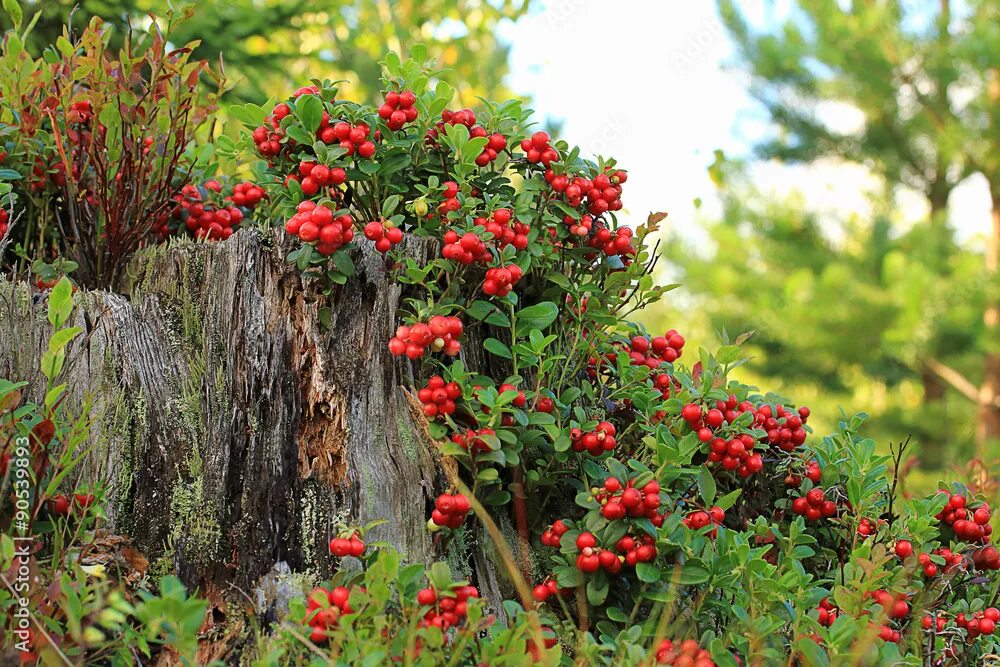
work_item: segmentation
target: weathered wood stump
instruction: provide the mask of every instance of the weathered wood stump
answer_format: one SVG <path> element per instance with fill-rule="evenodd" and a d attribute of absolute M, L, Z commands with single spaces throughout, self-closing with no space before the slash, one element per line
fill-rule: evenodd
<path fill-rule="evenodd" d="M 331 296 L 328 326 L 321 326 L 319 309 L 328 304 L 286 263 L 278 241 L 247 229 L 220 243 L 183 243 L 143 250 L 128 266 L 128 295 L 83 291 L 76 296 L 75 323 L 85 330 L 69 352 L 64 379 L 69 385 L 73 404 L 92 414 L 91 454 L 78 475 L 80 483 L 99 482 L 106 487 L 109 528 L 130 536 L 151 561 L 153 574 L 176 572 L 187 584 L 233 584 L 247 591 L 280 561 L 297 571 L 326 576 L 332 563 L 326 543 L 337 521 L 361 524 L 384 518 L 369 538 L 390 542 L 412 561 L 431 561 L 435 548 L 425 527 L 430 503 L 443 484 L 434 449 L 414 422 L 401 384 L 407 367 L 390 356 L 386 344 L 395 327 L 400 288 L 389 279 L 382 256 L 364 249 L 356 255 L 357 274 Z M 21 283 L 0 282 L 0 376 L 31 381 L 30 398 L 41 401 L 45 386 L 37 366 L 51 329 L 45 319 L 45 297 Z M 471 577 L 493 601 L 510 592 L 491 552 L 453 543 L 447 555 L 461 574 Z M 429 251 L 419 240 L 408 240 L 407 253 L 419 258 Z"/>

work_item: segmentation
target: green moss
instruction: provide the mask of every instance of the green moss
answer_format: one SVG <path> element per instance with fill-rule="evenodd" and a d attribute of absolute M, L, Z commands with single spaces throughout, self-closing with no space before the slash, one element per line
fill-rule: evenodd
<path fill-rule="evenodd" d="M 397 429 L 404 453 L 410 461 L 416 462 L 419 455 L 416 440 L 412 429 L 406 422 L 402 414 L 397 414 Z"/>
<path fill-rule="evenodd" d="M 207 566 L 217 561 L 220 557 L 218 552 L 221 539 L 221 529 L 212 511 L 205 511 L 210 501 L 206 494 L 204 484 L 203 462 L 197 447 L 193 447 L 186 462 L 187 475 L 175 483 L 171 497 L 171 528 L 168 542 L 176 544 L 181 541 L 185 555 L 198 564 Z"/>
<path fill-rule="evenodd" d="M 305 562 L 308 568 L 315 569 L 319 567 L 320 562 L 320 555 L 317 545 L 322 542 L 320 532 L 324 524 L 318 496 L 318 490 L 314 483 L 305 483 L 302 487 L 302 492 L 299 503 L 299 526 L 300 542 Z"/>

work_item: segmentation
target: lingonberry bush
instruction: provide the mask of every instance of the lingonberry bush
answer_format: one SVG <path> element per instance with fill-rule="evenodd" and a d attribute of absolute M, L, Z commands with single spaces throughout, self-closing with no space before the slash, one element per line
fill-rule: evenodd
<path fill-rule="evenodd" d="M 62 415 L 59 376 L 67 343 L 79 332 L 65 327 L 73 289 L 61 274 L 77 265 L 89 284 L 111 284 L 136 247 L 178 235 L 222 242 L 252 218 L 259 230 L 276 236 L 313 297 L 322 301 L 354 276 L 354 259 L 367 252 L 404 291 L 399 320 L 387 337 L 387 358 L 400 365 L 420 428 L 442 455 L 446 487 L 437 489 L 426 522 L 443 562 L 454 555 L 452 545 L 475 546 L 506 566 L 516 600 L 484 600 L 475 581 L 461 580 L 442 562 L 426 567 L 366 538 L 367 526 L 340 526 L 328 544 L 336 575 L 305 592 L 273 634 L 261 633 L 256 657 L 269 664 L 654 664 L 699 665 L 780 664 L 979 664 L 995 653 L 1000 557 L 992 542 L 992 512 L 982 492 L 953 481 L 925 499 L 897 493 L 904 444 L 885 454 L 861 434 L 865 416 L 845 417 L 830 436 L 812 433 L 809 408 L 735 380 L 745 334 L 712 352 L 692 345 L 676 330 L 645 331 L 629 316 L 671 291 L 656 281 L 656 236 L 662 213 L 632 229 L 616 217 L 627 199 L 628 172 L 612 159 L 585 157 L 579 149 L 534 128 L 520 101 L 484 102 L 481 110 L 448 108 L 455 94 L 421 61 L 388 55 L 383 100 L 375 107 L 338 99 L 337 83 L 315 80 L 276 104 L 233 106 L 229 114 L 243 125 L 240 140 L 222 134 L 210 148 L 191 143 L 200 113 L 194 88 L 205 67 L 157 39 L 143 55 L 110 60 L 94 23 L 76 43 L 67 37 L 42 61 L 23 56 L 16 32 L 5 36 L 3 85 L 5 182 L 3 225 L 39 225 L 16 231 L 22 254 L 41 261 L 54 331 L 42 368 L 52 385 L 43 405 L 20 406 L 16 384 L 0 385 L 5 483 L 11 482 L 10 449 L 17 433 L 32 438 L 31 475 L 42 483 L 29 508 L 50 586 L 37 602 L 46 632 L 30 648 L 83 661 L 128 659 L 127 647 L 163 641 L 191 660 L 201 605 L 165 577 L 160 595 L 124 601 L 112 585 L 89 584 L 78 563 L 81 535 L 95 539 L 101 511 L 101 489 L 62 489 L 87 430 Z M 210 155 L 245 160 L 254 180 L 238 181 L 211 173 Z M 515 531 L 509 544 L 495 524 L 508 518 Z M 3 540 L 2 565 L 13 563 L 12 541 Z M 0 590 L 0 603 L 13 610 L 15 598 Z"/>
<path fill-rule="evenodd" d="M 372 107 L 338 99 L 337 85 L 317 80 L 270 108 L 247 105 L 233 111 L 246 127 L 241 141 L 222 140 L 220 152 L 253 156 L 259 181 L 293 246 L 288 258 L 326 294 L 352 277 L 355 247 L 368 243 L 385 256 L 385 272 L 404 286 L 406 304 L 388 350 L 409 361 L 415 404 L 427 420 L 426 430 L 458 470 L 430 513 L 428 529 L 473 540 L 469 525 L 509 511 L 518 534 L 509 564 L 521 598 L 507 603 L 508 628 L 492 627 L 469 583 L 452 583 L 446 571 L 432 568 L 425 588 L 420 565 L 398 571 L 393 556 L 364 556 L 368 571 L 344 571 L 330 588 L 316 589 L 302 615 L 310 645 L 351 662 L 362 636 L 379 638 L 379 656 L 418 663 L 449 658 L 474 664 L 518 664 L 516 660 L 718 665 L 785 663 L 957 664 L 982 660 L 999 648 L 994 638 L 1000 559 L 991 543 L 990 506 L 957 482 L 926 498 L 904 498 L 895 492 L 903 444 L 885 455 L 859 433 L 865 416 L 845 417 L 836 433 L 822 438 L 811 433 L 808 408 L 735 381 L 743 335 L 713 353 L 691 347 L 677 331 L 646 332 L 627 318 L 671 289 L 654 280 L 655 254 L 649 242 L 663 216 L 653 215 L 634 231 L 617 220 L 629 174 L 611 159 L 585 159 L 580 150 L 530 127 L 529 115 L 518 102 L 485 103 L 482 111 L 448 108 L 453 92 L 417 61 L 388 56 L 382 105 Z M 524 648 L 486 659 L 489 642 L 518 642 L 511 633 L 523 632 Z M 462 355 L 471 344 L 486 354 Z"/>
<path fill-rule="evenodd" d="M 10 209 L 19 211 L 20 224 L 9 230 L 21 257 L 46 261 L 64 257 L 79 266 L 74 278 L 90 287 L 114 287 L 132 253 L 167 227 L 178 201 L 186 204 L 190 197 L 182 190 L 198 171 L 211 170 L 210 155 L 199 153 L 194 139 L 207 137 L 216 97 L 201 86 L 202 78 L 216 76 L 205 61 L 190 60 L 191 47 L 172 48 L 154 20 L 148 33 L 132 35 L 117 53 L 108 46 L 109 35 L 100 19 L 94 18 L 78 36 L 67 32 L 37 59 L 25 50 L 19 15 L 14 29 L 4 34 L 0 73 L 0 205 L 0 240 L 10 227 Z M 214 221 L 204 225 L 204 233 L 223 239 L 234 217 L 217 213 Z"/>

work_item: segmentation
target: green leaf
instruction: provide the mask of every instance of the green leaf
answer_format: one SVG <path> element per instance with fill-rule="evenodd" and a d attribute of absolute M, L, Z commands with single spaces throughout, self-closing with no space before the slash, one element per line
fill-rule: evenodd
<path fill-rule="evenodd" d="M 54 328 L 60 328 L 68 319 L 72 310 L 72 285 L 68 278 L 63 277 L 50 292 L 48 306 L 48 319 Z"/>
<path fill-rule="evenodd" d="M 512 353 L 507 345 L 495 338 L 486 338 L 484 342 L 484 348 L 493 355 L 508 359 L 512 359 Z"/>
<path fill-rule="evenodd" d="M 299 126 L 294 124 L 288 126 L 285 131 L 287 136 L 299 144 L 304 145 L 309 145 L 312 139 L 311 135 L 306 130 Z"/>
<path fill-rule="evenodd" d="M 46 377 L 52 382 L 61 372 L 65 359 L 65 354 L 61 352 L 55 353 L 47 351 L 42 355 L 41 364 L 41 370 Z"/>
<path fill-rule="evenodd" d="M 391 195 L 383 201 L 381 210 L 383 218 L 388 218 L 392 216 L 401 200 L 400 195 Z"/>
<path fill-rule="evenodd" d="M 516 322 L 518 335 L 525 335 L 532 329 L 537 329 L 542 331 L 554 322 L 558 316 L 559 310 L 557 305 L 552 302 L 542 302 L 522 309 L 516 313 Z"/>
<path fill-rule="evenodd" d="M 830 664 L 829 659 L 825 651 L 812 639 L 808 637 L 803 637 L 795 643 L 796 648 L 801 655 L 803 667 L 826 667 Z"/>
<path fill-rule="evenodd" d="M 355 274 L 355 266 L 350 256 L 345 252 L 336 252 L 333 256 L 334 263 L 338 270 L 345 276 L 350 277 Z"/>
<path fill-rule="evenodd" d="M 588 602 L 592 605 L 598 606 L 603 604 L 607 598 L 609 587 L 609 581 L 607 575 L 599 570 L 587 584 L 586 588 L 587 598 Z"/>
<path fill-rule="evenodd" d="M 742 489 L 737 488 L 719 499 L 716 505 L 722 509 L 727 510 L 731 508 L 741 493 Z"/>
<path fill-rule="evenodd" d="M 446 562 L 439 561 L 432 564 L 428 573 L 428 579 L 435 589 L 442 591 L 449 590 L 452 582 L 450 567 Z"/>
<path fill-rule="evenodd" d="M 576 588 L 584 583 L 584 577 L 582 571 L 572 565 L 567 566 L 562 566 L 554 568 L 554 573 L 556 576 L 556 582 L 560 588 Z"/>
<path fill-rule="evenodd" d="M 3 0 L 3 8 L 10 17 L 15 30 L 19 30 L 22 22 L 23 14 L 19 2 L 16 0 Z"/>
<path fill-rule="evenodd" d="M 681 567 L 680 578 L 680 583 L 686 585 L 693 585 L 707 582 L 710 578 L 710 572 L 704 562 L 697 559 L 692 559 L 687 562 Z"/>
<path fill-rule="evenodd" d="M 49 341 L 48 350 L 56 354 L 63 349 L 71 341 L 82 332 L 82 328 L 78 327 L 71 327 L 58 330 L 52 336 Z"/>
<path fill-rule="evenodd" d="M 314 135 L 319 126 L 322 121 L 324 106 L 322 101 L 317 95 L 309 94 L 299 98 L 295 104 L 295 108 L 296 114 L 305 128 L 310 134 Z M 308 139 L 303 143 L 310 144 L 312 140 Z"/>
<path fill-rule="evenodd" d="M 707 466 L 702 466 L 699 472 L 697 483 L 698 483 L 699 491 L 703 501 L 706 506 L 710 506 L 714 503 L 717 491 L 717 487 L 716 482 L 712 473 Z"/>
<path fill-rule="evenodd" d="M 727 345 L 722 347 L 718 350 L 717 359 L 721 364 L 729 364 L 734 362 L 739 359 L 740 353 L 739 347 L 735 345 Z"/>
<path fill-rule="evenodd" d="M 658 581 L 660 577 L 660 571 L 656 566 L 650 563 L 641 562 L 636 564 L 636 576 L 642 581 L 648 583 L 654 583 Z"/>
<path fill-rule="evenodd" d="M 14 170 L 10 169 L 0 169 L 0 180 L 20 180 L 22 177 L 20 173 Z"/>
<path fill-rule="evenodd" d="M 605 610 L 607 617 L 613 621 L 621 623 L 627 622 L 628 616 L 618 607 L 610 607 Z"/>

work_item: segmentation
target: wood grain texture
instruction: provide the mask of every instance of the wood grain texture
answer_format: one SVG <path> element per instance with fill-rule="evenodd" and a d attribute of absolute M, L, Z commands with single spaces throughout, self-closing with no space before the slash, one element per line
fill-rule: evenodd
<path fill-rule="evenodd" d="M 412 562 L 447 557 L 459 575 L 472 578 L 494 602 L 512 593 L 495 561 L 470 545 L 451 545 L 446 553 L 437 553 L 425 526 L 430 504 L 444 483 L 432 446 L 415 426 L 400 386 L 409 367 L 388 355 L 387 342 L 396 325 L 400 288 L 387 277 L 384 259 L 369 248 L 356 254 L 357 275 L 332 293 L 329 331 L 319 325 L 318 309 L 323 300 L 285 261 L 278 240 L 247 229 L 223 243 L 185 243 L 142 251 L 128 266 L 128 296 L 99 292 L 77 293 L 74 319 L 86 332 L 71 347 L 64 376 L 76 407 L 90 400 L 92 451 L 80 473 L 79 484 L 98 480 L 106 487 L 109 528 L 131 536 L 159 573 L 176 572 L 189 584 L 230 582 L 246 590 L 282 560 L 295 571 L 327 576 L 331 563 L 326 543 L 338 520 L 353 524 L 385 519 L 368 538 L 390 542 Z M 45 298 L 21 283 L 0 282 L 0 376 L 31 380 L 30 398 L 41 401 L 45 382 L 36 369 L 50 330 L 45 318 Z M 430 246 L 410 238 L 405 251 L 411 257 L 424 258 Z"/>

